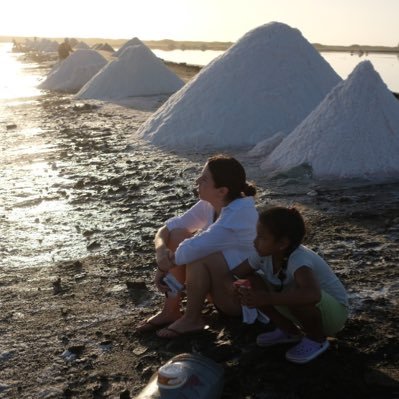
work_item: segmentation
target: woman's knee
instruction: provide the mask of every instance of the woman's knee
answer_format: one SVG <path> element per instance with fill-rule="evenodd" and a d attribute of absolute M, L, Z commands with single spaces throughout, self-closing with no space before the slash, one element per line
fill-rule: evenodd
<path fill-rule="evenodd" d="M 205 257 L 201 259 L 201 262 L 207 266 L 209 268 L 214 268 L 220 270 L 224 270 L 228 271 L 229 270 L 228 265 L 222 253 L 220 252 L 216 252 L 211 254 L 210 254 Z"/>

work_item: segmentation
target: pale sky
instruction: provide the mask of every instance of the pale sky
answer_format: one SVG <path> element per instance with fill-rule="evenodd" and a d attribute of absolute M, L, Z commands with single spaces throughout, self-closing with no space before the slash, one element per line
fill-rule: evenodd
<path fill-rule="evenodd" d="M 158 39 L 217 41 L 235 41 L 248 31 L 258 26 L 271 21 L 283 22 L 299 29 L 310 42 L 315 43 L 348 45 L 353 44 L 367 44 L 396 46 L 399 42 L 399 0 L 114 0 L 110 1 L 92 0 L 1 0 L 1 12 L 0 35 L 51 37 L 79 37 L 130 38 L 136 36 L 143 40 Z"/>

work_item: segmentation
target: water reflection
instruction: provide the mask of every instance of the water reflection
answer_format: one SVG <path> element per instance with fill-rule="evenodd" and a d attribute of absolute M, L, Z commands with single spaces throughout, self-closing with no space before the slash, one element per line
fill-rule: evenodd
<path fill-rule="evenodd" d="M 38 76 L 35 70 L 38 64 L 23 64 L 18 61 L 19 54 L 11 53 L 12 43 L 0 43 L 0 63 L 1 67 L 0 82 L 0 101 L 7 99 L 26 98 L 32 97 L 41 93 L 36 87 L 38 83 Z"/>

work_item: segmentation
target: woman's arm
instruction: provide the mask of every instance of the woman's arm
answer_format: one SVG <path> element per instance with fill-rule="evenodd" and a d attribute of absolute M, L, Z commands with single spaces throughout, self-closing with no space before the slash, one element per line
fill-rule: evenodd
<path fill-rule="evenodd" d="M 278 305 L 295 306 L 315 304 L 319 302 L 321 298 L 321 291 L 317 280 L 311 268 L 306 266 L 302 266 L 294 272 L 294 277 L 296 285 L 293 289 L 281 292 L 267 292 L 262 290 L 240 289 L 241 298 L 242 304 L 251 307 L 261 307 L 267 305 Z"/>
<path fill-rule="evenodd" d="M 236 247 L 239 243 L 239 240 L 235 231 L 215 223 L 216 224 L 211 225 L 209 229 L 191 238 L 185 240 L 180 244 L 175 253 L 175 264 L 180 265 L 190 263 L 216 252 L 221 252 L 224 250 Z"/>
<path fill-rule="evenodd" d="M 157 232 L 155 236 L 154 241 L 156 256 L 156 260 L 159 270 L 163 272 L 167 272 L 171 268 L 175 266 L 172 260 L 173 260 L 174 256 L 173 252 L 168 249 L 167 245 L 169 238 L 170 233 L 168 228 L 164 224 Z"/>

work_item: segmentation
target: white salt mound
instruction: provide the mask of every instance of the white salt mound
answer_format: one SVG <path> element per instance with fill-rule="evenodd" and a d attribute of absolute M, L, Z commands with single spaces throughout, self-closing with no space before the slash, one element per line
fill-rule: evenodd
<path fill-rule="evenodd" d="M 87 99 L 112 100 L 130 97 L 170 94 L 180 89 L 185 84 L 182 80 L 165 66 L 163 62 L 156 57 L 145 45 L 128 46 L 120 57 L 110 62 L 80 90 L 77 97 Z"/>
<path fill-rule="evenodd" d="M 208 65 L 181 90 L 169 99 L 140 129 L 138 134 L 156 144 L 175 149 L 211 149 L 254 145 L 280 132 L 287 134 L 302 121 L 341 79 L 298 30 L 281 23 L 274 22 L 259 27 L 249 32 L 227 51 Z"/>
<path fill-rule="evenodd" d="M 287 135 L 282 132 L 278 132 L 271 137 L 261 141 L 255 145 L 255 147 L 251 149 L 248 153 L 248 155 L 253 156 L 264 156 L 270 154 L 283 140 L 286 136 Z"/>
<path fill-rule="evenodd" d="M 86 43 L 82 41 L 78 42 L 74 47 L 74 49 L 90 49 L 90 46 Z"/>
<path fill-rule="evenodd" d="M 399 178 L 399 103 L 388 89 L 369 61 L 364 61 L 358 65 L 348 78 L 337 86 L 332 91 L 324 100 L 270 155 L 261 165 L 262 169 L 269 170 L 285 171 L 300 165 L 308 165 L 312 167 L 314 177 L 324 179 L 345 179 L 356 178 L 380 181 Z"/>
<path fill-rule="evenodd" d="M 98 43 L 92 46 L 93 49 L 101 51 L 105 51 L 113 53 L 116 51 L 107 43 Z"/>
<path fill-rule="evenodd" d="M 87 49 L 88 50 L 79 49 L 76 50 L 64 60 L 56 65 L 50 72 L 45 80 L 38 87 L 42 89 L 73 93 L 78 91 L 95 75 L 108 63 L 105 58 L 95 50 Z"/>
<path fill-rule="evenodd" d="M 128 41 L 113 54 L 115 57 L 119 57 L 124 51 L 127 48 L 131 46 L 133 46 L 140 45 L 145 46 L 143 42 L 139 39 L 136 36 Z"/>

